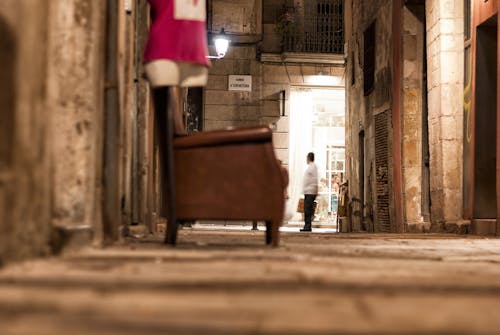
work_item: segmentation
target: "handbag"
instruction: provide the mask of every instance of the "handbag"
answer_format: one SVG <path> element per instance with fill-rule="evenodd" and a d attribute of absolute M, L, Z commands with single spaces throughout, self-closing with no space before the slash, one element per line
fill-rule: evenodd
<path fill-rule="evenodd" d="M 304 213 L 304 200 L 305 199 L 301 198 L 298 200 L 297 209 L 296 211 L 300 213 Z"/>

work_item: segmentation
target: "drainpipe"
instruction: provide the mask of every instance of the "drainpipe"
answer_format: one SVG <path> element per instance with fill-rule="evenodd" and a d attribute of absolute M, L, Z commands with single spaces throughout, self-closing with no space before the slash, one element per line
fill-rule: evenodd
<path fill-rule="evenodd" d="M 103 202 L 102 207 L 104 243 L 108 244 L 118 240 L 119 235 L 118 233 L 121 221 L 120 208 L 119 181 L 118 165 L 119 159 L 119 125 L 120 125 L 117 59 L 118 55 L 118 41 L 117 37 L 118 31 L 118 7 L 117 0 L 107 0 L 106 17 L 105 70 L 104 103 L 104 120 L 103 181 Z"/>

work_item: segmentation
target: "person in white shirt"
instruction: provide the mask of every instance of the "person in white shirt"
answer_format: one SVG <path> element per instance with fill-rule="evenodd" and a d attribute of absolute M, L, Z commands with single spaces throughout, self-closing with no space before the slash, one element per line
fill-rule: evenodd
<path fill-rule="evenodd" d="M 312 221 L 314 213 L 314 202 L 316 197 L 318 193 L 318 170 L 316 165 L 314 162 L 315 157 L 313 152 L 309 152 L 307 155 L 307 160 L 308 166 L 305 172 L 304 177 L 303 183 L 304 201 L 304 227 L 299 231 L 306 232 L 312 232 Z"/>

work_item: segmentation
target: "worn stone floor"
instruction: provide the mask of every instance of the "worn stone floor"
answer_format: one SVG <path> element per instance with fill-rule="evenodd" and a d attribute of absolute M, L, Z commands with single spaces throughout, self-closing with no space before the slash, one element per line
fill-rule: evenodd
<path fill-rule="evenodd" d="M 500 334 L 500 239 L 442 235 L 303 234 L 283 232 L 281 246 L 276 249 L 264 247 L 264 232 L 192 229 L 179 231 L 179 246 L 173 247 L 163 246 L 160 236 L 133 239 L 106 249 L 88 249 L 49 259 L 34 260 L 7 266 L 0 271 L 0 335 L 167 334 L 275 334 L 279 335 L 316 334 Z"/>

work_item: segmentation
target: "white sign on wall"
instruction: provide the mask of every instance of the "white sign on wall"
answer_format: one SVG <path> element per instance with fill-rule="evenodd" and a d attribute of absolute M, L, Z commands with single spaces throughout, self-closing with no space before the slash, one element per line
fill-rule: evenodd
<path fill-rule="evenodd" d="M 252 76 L 250 75 L 229 75 L 229 85 L 228 90 L 231 91 L 248 91 L 248 92 L 252 91 Z"/>

